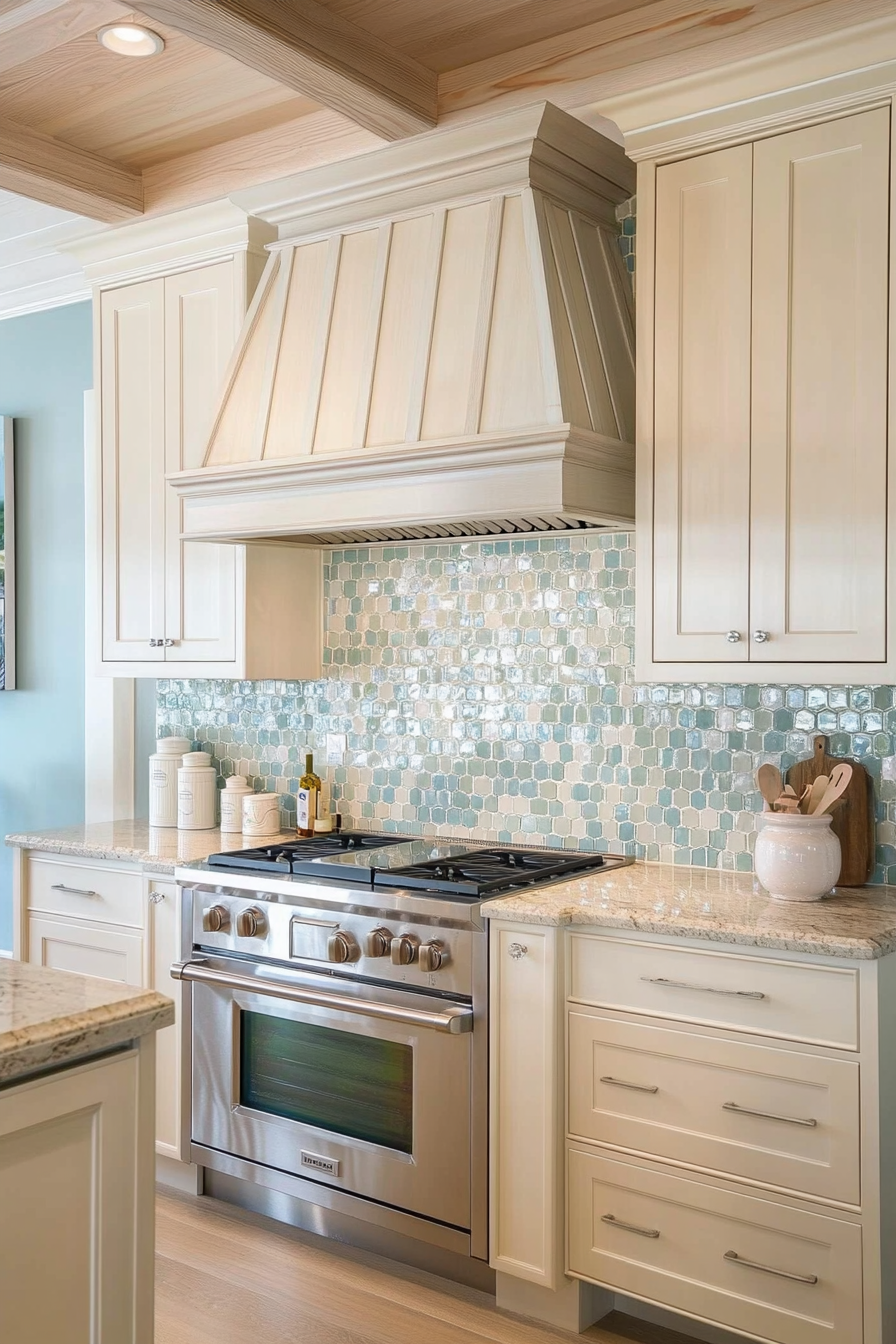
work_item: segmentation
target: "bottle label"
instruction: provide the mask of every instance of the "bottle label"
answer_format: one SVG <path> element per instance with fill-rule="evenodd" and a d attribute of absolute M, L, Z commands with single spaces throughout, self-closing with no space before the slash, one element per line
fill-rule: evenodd
<path fill-rule="evenodd" d="M 297 828 L 301 830 L 311 830 L 317 817 L 319 790 L 315 789 L 306 789 L 300 788 L 297 792 Z"/>

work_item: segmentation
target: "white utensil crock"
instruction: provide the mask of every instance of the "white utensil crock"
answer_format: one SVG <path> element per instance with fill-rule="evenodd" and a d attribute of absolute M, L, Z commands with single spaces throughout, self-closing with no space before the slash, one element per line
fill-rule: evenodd
<path fill-rule="evenodd" d="M 760 828 L 755 847 L 755 870 L 760 882 L 777 901 L 809 902 L 821 899 L 838 882 L 841 866 L 841 849 L 838 837 L 831 832 L 831 815 L 791 815 L 780 813 L 762 813 L 759 822 Z"/>

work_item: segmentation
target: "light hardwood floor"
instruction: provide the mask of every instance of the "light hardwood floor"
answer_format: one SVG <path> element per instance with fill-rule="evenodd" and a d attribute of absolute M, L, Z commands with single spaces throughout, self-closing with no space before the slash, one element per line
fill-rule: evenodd
<path fill-rule="evenodd" d="M 568 1344 L 575 1338 L 594 1344 L 689 1344 L 683 1335 L 615 1313 L 579 1337 L 539 1327 L 497 1310 L 487 1295 L 453 1285 L 424 1273 L 285 1227 L 219 1203 L 163 1193 L 157 1201 L 157 1265 L 156 1344 Z"/>

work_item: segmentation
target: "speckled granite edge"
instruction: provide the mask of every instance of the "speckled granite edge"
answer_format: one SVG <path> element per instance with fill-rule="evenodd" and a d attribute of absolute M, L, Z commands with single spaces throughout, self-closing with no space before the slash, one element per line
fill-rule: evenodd
<path fill-rule="evenodd" d="M 63 856 L 101 861 L 114 861 L 141 868 L 148 875 L 173 876 L 178 866 L 206 859 L 210 854 L 254 846 L 268 841 L 215 830 L 185 832 L 170 828 L 150 828 L 147 821 L 137 820 L 87 825 L 43 832 L 10 834 L 4 839 L 7 846 Z M 295 837 L 284 832 L 268 839 L 276 841 Z"/>
<path fill-rule="evenodd" d="M 610 929 L 859 960 L 879 959 L 896 951 L 896 889 L 879 886 L 838 890 L 820 902 L 792 904 L 772 900 L 752 876 L 640 863 L 608 874 L 591 874 L 536 891 L 492 899 L 481 907 L 483 918 L 535 925 Z"/>
<path fill-rule="evenodd" d="M 71 1065 L 160 1029 L 173 1025 L 175 1018 L 174 1002 L 153 991 L 146 991 L 133 998 L 32 1024 L 0 1034 L 0 1085 L 7 1084 L 37 1072 Z"/>

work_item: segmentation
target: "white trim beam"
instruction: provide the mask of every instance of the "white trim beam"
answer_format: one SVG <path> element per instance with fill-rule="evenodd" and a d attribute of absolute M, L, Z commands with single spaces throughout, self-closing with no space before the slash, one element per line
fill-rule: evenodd
<path fill-rule="evenodd" d="M 290 0 L 289 5 L 270 0 L 144 0 L 139 9 L 147 17 L 170 26 L 340 113 L 373 133 L 393 141 L 435 126 L 437 115 L 437 78 L 434 72 L 312 0 Z"/>

